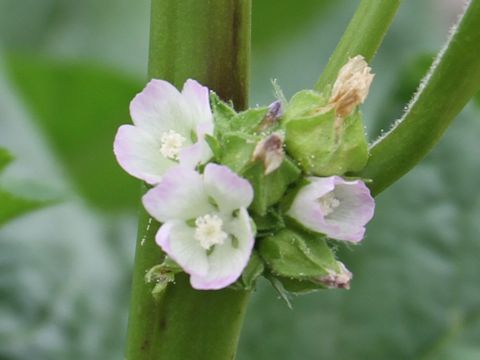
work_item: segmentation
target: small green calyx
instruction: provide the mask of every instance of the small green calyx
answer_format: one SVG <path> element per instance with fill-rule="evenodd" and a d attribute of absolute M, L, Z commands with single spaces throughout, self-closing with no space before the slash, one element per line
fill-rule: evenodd
<path fill-rule="evenodd" d="M 274 235 L 261 240 L 259 247 L 259 253 L 266 263 L 267 269 L 282 285 L 285 290 L 295 293 L 302 293 L 325 288 L 331 286 L 341 272 L 340 266 L 336 259 L 334 254 L 322 236 L 316 235 L 302 231 L 285 228 Z"/>
<path fill-rule="evenodd" d="M 356 112 L 344 119 L 337 117 L 334 109 L 327 112 L 307 117 L 291 119 L 285 123 L 286 136 L 285 141 L 287 149 L 290 155 L 299 162 L 300 166 L 308 173 L 319 176 L 341 175 L 350 172 L 361 171 L 365 166 L 368 159 L 368 145 L 360 113 Z"/>
<path fill-rule="evenodd" d="M 152 296 L 158 301 L 169 283 L 174 282 L 175 278 L 175 274 L 183 271 L 170 257 L 166 257 L 162 264 L 157 265 L 151 268 L 145 275 L 145 282 L 148 284 L 154 284 L 152 291 Z"/>
<path fill-rule="evenodd" d="M 368 145 L 360 112 L 357 106 L 364 102 L 368 94 L 369 88 L 374 76 L 362 56 L 356 56 L 348 61 L 340 71 L 332 89 L 327 88 L 321 93 L 311 90 L 305 90 L 295 94 L 286 108 L 282 123 L 286 133 L 285 141 L 288 153 L 299 162 L 304 171 L 310 174 L 321 176 L 342 175 L 349 172 L 357 172 L 364 168 L 368 159 Z"/>

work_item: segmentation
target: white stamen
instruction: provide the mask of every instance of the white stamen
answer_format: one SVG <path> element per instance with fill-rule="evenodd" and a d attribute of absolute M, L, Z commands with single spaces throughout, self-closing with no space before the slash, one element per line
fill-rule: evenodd
<path fill-rule="evenodd" d="M 208 214 L 203 216 L 198 217 L 195 221 L 196 228 L 194 238 L 198 240 L 203 248 L 207 250 L 211 248 L 214 245 L 222 245 L 229 235 L 222 230 L 223 223 L 222 219 L 218 216 Z"/>
<path fill-rule="evenodd" d="M 161 139 L 161 146 L 160 151 L 163 156 L 169 159 L 174 160 L 178 160 L 179 153 L 186 140 L 183 136 L 172 130 L 170 130 L 162 134 Z"/>
<path fill-rule="evenodd" d="M 318 200 L 325 216 L 327 216 L 333 212 L 340 204 L 340 202 L 335 196 L 333 191 L 332 191 L 319 198 Z"/>

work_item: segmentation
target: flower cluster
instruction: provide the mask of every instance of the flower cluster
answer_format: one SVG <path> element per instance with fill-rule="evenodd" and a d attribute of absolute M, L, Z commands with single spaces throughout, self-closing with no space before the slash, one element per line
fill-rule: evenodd
<path fill-rule="evenodd" d="M 363 60 L 356 57 L 341 70 L 329 99 L 321 94 L 298 95 L 290 104 L 274 103 L 269 107 L 253 109 L 238 113 L 195 80 L 187 80 L 181 92 L 164 80 L 153 80 L 131 101 L 130 108 L 133 125 L 122 125 L 118 130 L 114 144 L 114 152 L 119 163 L 127 172 L 152 186 L 142 198 L 145 210 L 161 224 L 155 241 L 170 259 L 189 275 L 192 287 L 196 289 L 220 289 L 239 282 L 248 287 L 242 277 L 244 273 L 259 275 L 264 269 L 282 281 L 286 290 L 307 286 L 347 288 L 352 274 L 336 259 L 327 239 L 357 243 L 363 239 L 366 225 L 373 216 L 374 202 L 365 183 L 360 178 L 342 178 L 350 165 L 344 161 L 350 151 L 364 145 L 356 143 L 362 136 L 351 137 L 351 126 L 357 127 L 358 115 L 354 108 L 365 99 L 372 76 Z M 335 156 L 338 171 L 326 175 L 295 156 L 295 144 L 301 144 L 298 133 L 316 125 L 320 116 L 328 116 L 329 109 L 320 111 L 315 108 L 333 108 L 335 120 L 330 125 L 336 147 L 319 152 L 315 146 L 325 146 L 321 137 L 312 149 L 300 149 L 330 157 Z M 308 256 L 315 268 L 306 268 L 302 256 Z M 321 118 L 323 132 L 328 118 Z"/>

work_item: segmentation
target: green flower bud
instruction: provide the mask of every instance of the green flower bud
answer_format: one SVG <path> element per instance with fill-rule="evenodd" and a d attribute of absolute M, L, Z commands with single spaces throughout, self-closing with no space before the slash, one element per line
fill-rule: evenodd
<path fill-rule="evenodd" d="M 285 129 L 285 142 L 287 151 L 300 165 L 308 173 L 320 176 L 342 175 L 346 173 L 359 171 L 363 169 L 368 159 L 368 145 L 360 112 L 356 109 L 366 98 L 373 77 L 367 64 L 362 57 L 358 56 L 351 59 L 340 71 L 329 98 L 323 93 L 310 90 L 302 91 L 294 95 L 287 107 L 283 119 L 283 125 Z"/>

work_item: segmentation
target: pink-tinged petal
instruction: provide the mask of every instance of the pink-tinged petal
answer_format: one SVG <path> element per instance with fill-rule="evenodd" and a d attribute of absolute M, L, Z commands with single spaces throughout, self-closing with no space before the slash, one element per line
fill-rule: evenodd
<path fill-rule="evenodd" d="M 130 112 L 135 125 L 142 128 L 151 133 L 155 137 L 160 138 L 163 133 L 172 130 L 178 133 L 186 138 L 190 138 L 191 131 L 195 129 L 198 122 L 192 115 L 191 104 L 187 103 L 180 92 L 172 85 L 166 81 L 153 79 L 148 83 L 142 92 L 135 96 L 130 105 Z"/>
<path fill-rule="evenodd" d="M 209 145 L 205 140 L 201 140 L 196 143 L 190 146 L 183 148 L 180 152 L 179 156 L 179 160 L 180 164 L 189 168 L 195 168 L 197 165 L 206 163 L 212 158 L 213 154 Z"/>
<path fill-rule="evenodd" d="M 213 211 L 213 207 L 208 201 L 208 196 L 205 190 L 202 178 L 200 174 L 193 170 L 182 166 L 175 166 L 166 172 L 161 181 L 144 195 L 142 200 L 147 212 L 160 222 L 164 222 L 175 219 L 188 220 Z"/>
<path fill-rule="evenodd" d="M 175 163 L 162 156 L 159 150 L 160 146 L 157 140 L 151 134 L 140 128 L 130 125 L 122 125 L 118 130 L 114 142 L 114 153 L 119 163 L 126 172 L 135 177 L 143 180 L 150 184 L 155 184 L 161 181 L 162 176 L 167 169 Z"/>
<path fill-rule="evenodd" d="M 304 226 L 314 231 L 324 234 L 333 239 L 348 241 L 356 243 L 363 239 L 365 231 L 365 225 L 370 221 L 373 216 L 375 204 L 366 185 L 361 180 L 347 181 L 337 176 L 333 176 L 328 178 L 310 178 L 311 183 L 300 190 L 287 214 L 300 222 Z M 322 207 L 320 199 L 330 192 L 338 203 L 335 207 L 328 212 Z"/>
<path fill-rule="evenodd" d="M 198 139 L 202 139 L 204 138 L 206 134 L 213 135 L 214 129 L 214 127 L 213 122 L 203 122 L 197 125 L 197 135 Z"/>
<path fill-rule="evenodd" d="M 369 190 L 365 183 L 359 180 L 351 181 L 346 181 L 339 177 L 335 177 L 335 196 L 340 202 L 340 206 L 335 212 L 335 219 L 344 222 L 349 222 L 353 224 L 362 226 L 369 222 L 373 218 L 375 206 L 375 202 L 371 195 Z"/>
<path fill-rule="evenodd" d="M 245 179 L 239 176 L 227 167 L 211 163 L 206 166 L 204 173 L 204 179 L 206 191 L 216 202 L 223 213 L 230 213 L 235 210 L 243 207 L 247 208 L 253 200 L 253 189 L 250 183 Z"/>
<path fill-rule="evenodd" d="M 325 215 L 318 201 L 319 198 L 332 191 L 335 185 L 333 177 L 325 178 L 319 178 L 311 177 L 307 179 L 311 182 L 302 188 L 297 194 L 287 214 L 298 221 L 307 228 L 311 229 L 311 230 L 323 233 L 327 225 L 324 219 Z"/>
<path fill-rule="evenodd" d="M 208 88 L 201 85 L 196 81 L 189 78 L 184 84 L 182 92 L 183 97 L 189 105 L 193 115 L 197 119 L 197 123 L 213 123 L 213 118 L 210 106 L 209 96 L 209 92 Z"/>
<path fill-rule="evenodd" d="M 222 245 L 216 245 L 213 251 L 208 257 L 208 270 L 207 274 L 201 276 L 197 275 L 192 275 L 190 281 L 193 288 L 203 290 L 214 290 L 224 288 L 235 282 L 241 275 L 249 260 L 254 244 L 254 235 L 248 214 L 246 209 L 242 208 L 236 218 L 225 222 L 225 231 L 236 237 L 233 246 L 231 238 Z"/>
<path fill-rule="evenodd" d="M 177 220 L 172 220 L 162 225 L 156 236 L 156 242 L 162 249 L 166 253 L 177 263 L 181 266 L 183 270 L 193 276 L 204 276 L 207 274 L 209 265 L 208 266 L 206 250 L 202 248 L 200 244 L 194 237 L 194 228 L 188 226 L 185 222 Z"/>

